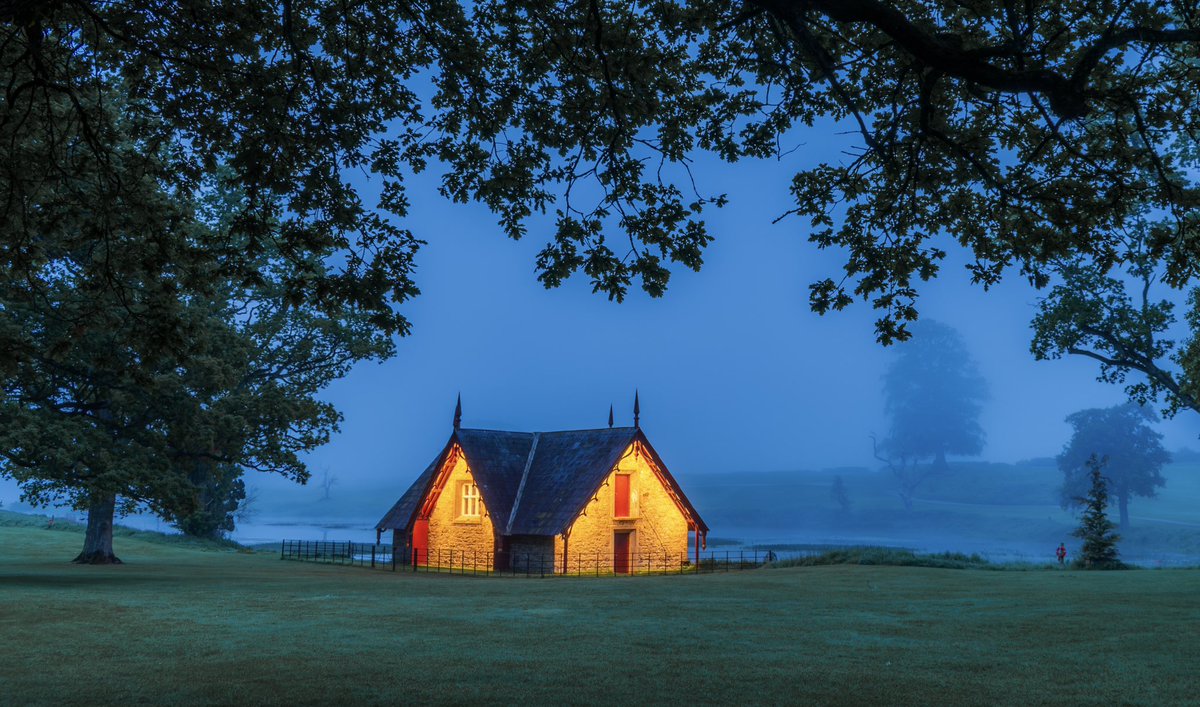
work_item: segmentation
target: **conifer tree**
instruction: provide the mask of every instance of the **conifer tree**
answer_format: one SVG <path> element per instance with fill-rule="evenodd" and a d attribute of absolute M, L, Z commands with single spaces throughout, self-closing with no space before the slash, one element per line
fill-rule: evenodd
<path fill-rule="evenodd" d="M 1084 510 L 1079 527 L 1072 534 L 1084 541 L 1077 564 L 1086 569 L 1112 569 L 1121 567 L 1116 546 L 1120 536 L 1114 532 L 1115 525 L 1106 514 L 1108 499 L 1107 483 L 1101 472 L 1107 461 L 1092 455 L 1087 462 L 1091 484 L 1087 497 L 1078 499 Z"/>

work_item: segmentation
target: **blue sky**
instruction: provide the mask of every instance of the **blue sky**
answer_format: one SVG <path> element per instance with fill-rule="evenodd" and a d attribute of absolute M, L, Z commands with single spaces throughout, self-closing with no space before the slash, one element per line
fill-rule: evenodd
<path fill-rule="evenodd" d="M 536 280 L 534 259 L 549 237 L 552 219 L 533 219 L 524 241 L 506 240 L 485 208 L 450 204 L 436 195 L 432 176 L 413 181 L 411 228 L 428 242 L 416 259 L 422 295 L 403 308 L 413 323 L 412 335 L 398 341 L 397 357 L 382 364 L 362 364 L 327 392 L 345 415 L 342 433 L 310 459 L 315 473 L 328 469 L 345 483 L 384 484 L 402 490 L 440 449 L 450 431 L 455 394 L 463 393 L 464 426 L 532 431 L 603 426 L 613 403 L 618 425 L 631 423 L 634 388 L 641 390 L 642 425 L 676 475 L 737 470 L 772 470 L 872 464 L 868 434 L 886 432 L 879 381 L 893 353 L 873 342 L 874 312 L 865 303 L 822 317 L 808 310 L 808 283 L 841 271 L 839 253 L 819 251 L 806 241 L 807 223 L 795 217 L 771 224 L 790 204 L 787 189 L 791 173 L 820 159 L 837 160 L 843 139 L 828 130 L 813 132 L 815 137 L 781 162 L 697 164 L 701 191 L 729 193 L 731 205 L 706 217 L 717 240 L 708 248 L 701 273 L 677 269 L 665 298 L 654 300 L 638 290 L 619 305 L 591 292 L 585 277 L 575 277 L 560 289 L 546 290 Z M 1082 359 L 1035 363 L 1028 351 L 1030 321 L 1040 295 L 1015 275 L 989 293 L 969 284 L 962 253 L 953 249 L 940 279 L 922 286 L 921 313 L 960 329 L 992 390 L 982 421 L 989 438 L 982 458 L 1001 462 L 1058 453 L 1070 432 L 1063 418 L 1077 409 L 1121 403 L 1122 391 L 1095 381 L 1096 367 Z M 1161 426 L 1169 448 L 1197 444 L 1200 416 L 1186 414 Z"/>

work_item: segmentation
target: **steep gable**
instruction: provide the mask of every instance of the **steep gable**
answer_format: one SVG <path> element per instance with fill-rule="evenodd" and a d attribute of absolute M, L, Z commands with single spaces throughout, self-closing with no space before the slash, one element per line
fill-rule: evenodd
<path fill-rule="evenodd" d="M 565 530 L 629 447 L 638 431 L 635 427 L 541 433 L 535 456 L 529 469 L 517 511 L 506 532 L 511 535 L 556 535 Z"/>
<path fill-rule="evenodd" d="M 519 433 L 488 430 L 458 429 L 454 436 L 480 489 L 483 500 L 498 527 L 502 529 L 510 516 L 521 478 L 532 446 L 534 435 L 530 433 Z"/>

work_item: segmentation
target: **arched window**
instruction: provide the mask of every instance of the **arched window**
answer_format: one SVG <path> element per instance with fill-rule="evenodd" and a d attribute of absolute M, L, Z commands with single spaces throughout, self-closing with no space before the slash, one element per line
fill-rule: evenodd
<path fill-rule="evenodd" d="M 460 514 L 463 517 L 479 518 L 481 514 L 481 501 L 478 486 L 469 482 L 462 485 L 461 497 Z"/>

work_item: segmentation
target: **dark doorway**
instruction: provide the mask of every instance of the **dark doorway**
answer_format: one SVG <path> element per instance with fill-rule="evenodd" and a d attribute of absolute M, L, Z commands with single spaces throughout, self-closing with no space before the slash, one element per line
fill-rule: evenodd
<path fill-rule="evenodd" d="M 614 532 L 614 572 L 617 574 L 629 574 L 630 570 L 630 532 Z"/>

